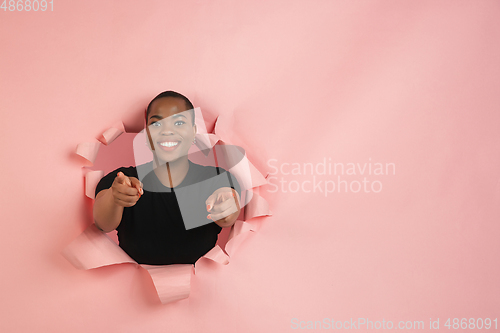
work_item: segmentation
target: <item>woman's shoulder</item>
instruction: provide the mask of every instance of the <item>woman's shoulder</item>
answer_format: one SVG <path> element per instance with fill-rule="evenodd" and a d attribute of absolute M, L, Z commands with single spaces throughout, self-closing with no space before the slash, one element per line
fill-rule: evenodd
<path fill-rule="evenodd" d="M 119 171 L 120 172 L 123 172 L 124 175 L 130 177 L 137 177 L 137 167 L 135 166 L 129 166 L 127 167 L 120 167 L 108 173 L 107 175 L 117 175 Z"/>

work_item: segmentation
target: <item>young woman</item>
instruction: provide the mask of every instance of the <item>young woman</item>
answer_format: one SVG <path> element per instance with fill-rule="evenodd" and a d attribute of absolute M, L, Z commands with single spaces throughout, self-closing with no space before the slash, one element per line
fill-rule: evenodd
<path fill-rule="evenodd" d="M 153 153 L 154 161 L 135 167 L 121 167 L 104 176 L 97 185 L 93 213 L 96 226 L 105 233 L 117 229 L 120 247 L 132 258 L 140 264 L 158 265 L 195 263 L 198 259 L 214 247 L 222 227 L 229 227 L 233 225 L 240 212 L 239 198 L 241 193 L 238 183 L 230 173 L 220 168 L 198 165 L 188 159 L 189 148 L 195 141 L 196 130 L 194 108 L 190 101 L 184 96 L 172 91 L 166 91 L 155 97 L 149 104 L 146 111 L 146 129 L 149 147 Z M 147 170 L 147 175 L 139 180 L 139 174 L 146 174 L 141 170 Z"/>

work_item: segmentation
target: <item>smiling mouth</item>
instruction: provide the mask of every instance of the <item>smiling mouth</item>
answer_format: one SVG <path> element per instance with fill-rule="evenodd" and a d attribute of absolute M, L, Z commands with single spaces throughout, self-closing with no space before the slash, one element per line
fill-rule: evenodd
<path fill-rule="evenodd" d="M 176 146 L 180 143 L 177 141 L 173 142 L 163 142 L 159 143 L 161 146 L 171 148 Z"/>

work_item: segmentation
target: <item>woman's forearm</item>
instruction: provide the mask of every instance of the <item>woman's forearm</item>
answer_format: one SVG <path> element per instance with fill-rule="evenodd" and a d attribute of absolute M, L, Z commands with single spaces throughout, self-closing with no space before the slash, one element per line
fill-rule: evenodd
<path fill-rule="evenodd" d="M 123 213 L 123 206 L 120 206 L 115 203 L 113 198 L 112 189 L 107 189 L 100 192 L 96 198 L 93 208 L 93 215 L 96 226 L 100 229 L 105 232 L 109 232 L 116 229 L 120 223 Z"/>

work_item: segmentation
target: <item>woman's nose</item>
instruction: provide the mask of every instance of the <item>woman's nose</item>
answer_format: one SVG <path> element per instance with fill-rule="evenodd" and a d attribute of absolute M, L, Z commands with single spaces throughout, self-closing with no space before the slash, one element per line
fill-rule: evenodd
<path fill-rule="evenodd" d="M 162 135 L 170 135 L 174 134 L 174 127 L 170 124 L 164 123 L 166 124 L 163 124 L 161 132 Z"/>
<path fill-rule="evenodd" d="M 174 131 L 169 128 L 166 128 L 162 130 L 161 134 L 164 135 L 170 135 L 174 134 Z"/>

